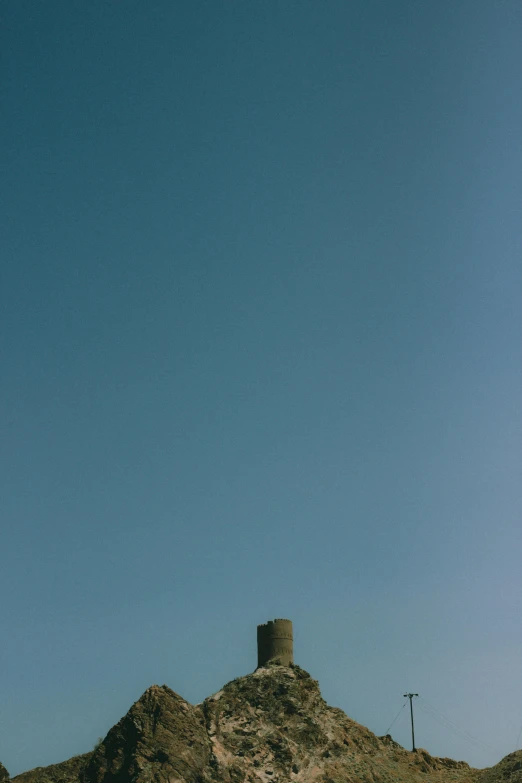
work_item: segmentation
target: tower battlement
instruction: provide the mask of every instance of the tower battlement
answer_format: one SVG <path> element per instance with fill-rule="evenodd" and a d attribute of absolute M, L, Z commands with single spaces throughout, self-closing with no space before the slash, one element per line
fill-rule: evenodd
<path fill-rule="evenodd" d="M 278 659 L 281 665 L 288 666 L 293 663 L 293 634 L 292 623 L 289 619 L 275 619 L 264 624 L 258 625 L 257 630 L 258 664 L 258 668 L 263 666 L 267 663 L 272 660 Z"/>

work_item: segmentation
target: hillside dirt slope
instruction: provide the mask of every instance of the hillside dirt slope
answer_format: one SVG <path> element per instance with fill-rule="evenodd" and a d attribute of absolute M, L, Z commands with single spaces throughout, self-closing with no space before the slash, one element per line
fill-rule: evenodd
<path fill-rule="evenodd" d="M 522 783 L 522 753 L 512 754 L 490 770 L 473 770 L 464 762 L 431 757 L 426 751 L 408 752 L 388 736 L 379 738 L 338 709 L 329 707 L 322 698 L 316 681 L 297 666 L 287 667 L 271 664 L 232 682 L 200 705 L 192 706 L 166 686 L 150 687 L 117 725 L 113 727 L 96 750 L 63 763 L 26 772 L 12 779 L 18 783 Z"/>

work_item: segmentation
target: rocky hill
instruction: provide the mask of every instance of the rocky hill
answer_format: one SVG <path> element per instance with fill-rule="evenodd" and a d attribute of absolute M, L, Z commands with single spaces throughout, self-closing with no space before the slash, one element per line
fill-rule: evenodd
<path fill-rule="evenodd" d="M 339 709 L 329 707 L 322 698 L 317 682 L 297 666 L 269 665 L 231 682 L 200 705 L 192 706 L 166 686 L 151 686 L 94 751 L 59 764 L 26 772 L 12 779 L 11 783 L 433 783 L 522 783 L 522 752 L 511 754 L 495 767 L 481 771 L 472 769 L 464 762 L 431 757 L 426 751 L 408 752 L 389 737 L 378 737 L 348 717 Z M 7 783 L 7 773 L 0 764 L 0 783 Z"/>

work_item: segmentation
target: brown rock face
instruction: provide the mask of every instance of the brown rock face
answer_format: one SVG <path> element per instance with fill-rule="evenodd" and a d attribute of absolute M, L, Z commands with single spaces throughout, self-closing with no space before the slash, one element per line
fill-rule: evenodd
<path fill-rule="evenodd" d="M 160 781 L 198 783 L 210 759 L 210 745 L 201 708 L 192 706 L 166 686 L 151 686 L 120 722 L 110 730 L 104 741 L 93 753 L 89 763 L 81 772 L 79 777 L 80 783 L 141 783 L 147 781 Z"/>
<path fill-rule="evenodd" d="M 270 664 L 249 675 L 235 680 L 200 705 L 192 706 L 166 686 L 149 688 L 93 752 L 54 766 L 32 770 L 12 779 L 17 783 L 439 783 L 503 783 L 508 779 L 514 783 L 522 783 L 522 752 L 512 754 L 490 770 L 473 770 L 464 762 L 435 758 L 422 749 L 414 753 L 405 750 L 389 736 L 379 738 L 346 716 L 341 710 L 329 707 L 322 699 L 317 682 L 299 667 Z"/>
<path fill-rule="evenodd" d="M 211 780 L 238 783 L 242 781 L 284 783 L 291 781 L 297 783 L 410 783 L 433 781 L 472 783 L 476 772 L 464 763 L 432 758 L 425 750 L 412 755 L 388 737 L 379 739 L 367 729 L 347 717 L 341 710 L 329 707 L 322 699 L 317 682 L 298 667 L 275 666 L 258 669 L 254 674 L 233 681 L 203 705 L 212 746 Z"/>
<path fill-rule="evenodd" d="M 0 783 L 7 783 L 5 782 L 9 780 L 9 774 L 6 768 L 0 762 Z"/>

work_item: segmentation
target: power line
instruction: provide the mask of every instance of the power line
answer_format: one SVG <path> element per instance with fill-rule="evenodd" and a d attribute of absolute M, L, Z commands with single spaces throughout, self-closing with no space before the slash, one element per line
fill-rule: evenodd
<path fill-rule="evenodd" d="M 433 705 L 425 699 L 421 697 L 421 702 L 426 709 L 431 711 L 433 717 L 448 724 L 448 727 L 457 732 L 465 736 L 470 740 L 479 744 L 491 750 L 496 751 L 492 746 L 476 737 L 469 732 L 455 724 L 452 720 L 442 713 Z"/>
<path fill-rule="evenodd" d="M 391 728 L 392 727 L 406 705 L 407 703 L 407 701 L 404 703 L 399 711 L 386 731 L 385 734 L 388 734 Z"/>
<path fill-rule="evenodd" d="M 522 734 L 522 725 L 521 725 L 517 738 L 516 746 L 515 750 L 518 750 L 519 746 L 520 739 Z"/>
<path fill-rule="evenodd" d="M 468 732 L 458 727 L 455 723 L 440 712 L 428 702 L 425 699 L 421 698 L 419 705 L 422 710 L 436 721 L 461 738 L 478 747 L 492 751 L 497 752 L 495 748 L 481 740 L 475 737 Z"/>
<path fill-rule="evenodd" d="M 420 707 L 422 711 L 444 727 L 452 732 L 460 738 L 481 749 L 495 750 L 491 746 L 487 745 L 481 741 L 469 736 L 465 733 L 457 729 L 451 724 L 442 719 L 430 710 L 427 709 L 426 706 L 421 704 Z"/>

